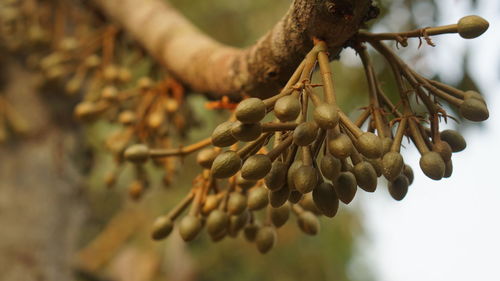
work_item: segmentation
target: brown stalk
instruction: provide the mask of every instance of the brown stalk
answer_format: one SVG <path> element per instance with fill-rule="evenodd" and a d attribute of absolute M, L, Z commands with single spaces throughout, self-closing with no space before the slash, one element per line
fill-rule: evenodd
<path fill-rule="evenodd" d="M 380 137 L 384 137 L 386 130 L 383 128 L 385 127 L 380 113 L 380 105 L 378 100 L 377 89 L 378 84 L 376 78 L 373 66 L 370 58 L 364 46 L 358 46 L 356 49 L 362 61 L 364 67 L 365 73 L 368 83 L 369 96 L 371 111 L 373 117 L 375 122 L 375 126 Z"/>
<path fill-rule="evenodd" d="M 185 156 L 189 154 L 197 151 L 201 149 L 210 145 L 211 145 L 211 138 L 209 137 L 198 142 L 187 146 L 176 149 L 150 149 L 149 152 L 149 156 L 154 158 L 159 157 Z"/>
<path fill-rule="evenodd" d="M 327 53 L 327 49 L 326 45 L 324 41 L 317 41 L 317 46 L 319 47 L 318 60 L 322 77 L 323 82 L 324 98 L 326 102 L 332 104 L 336 105 L 336 98 L 333 81 L 332 74 L 328 57 Z"/>

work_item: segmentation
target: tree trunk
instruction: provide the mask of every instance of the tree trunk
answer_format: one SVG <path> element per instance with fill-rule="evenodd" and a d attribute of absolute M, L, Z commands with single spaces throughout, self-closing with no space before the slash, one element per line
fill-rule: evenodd
<path fill-rule="evenodd" d="M 34 75 L 24 69 L 18 64 L 10 60 L 3 66 L 8 83 L 3 91 L 6 97 L 29 123 L 31 128 L 29 135 L 0 146 L 0 224 L 3 228 L 0 232 L 0 280 L 17 281 L 45 280 L 62 281 L 73 280 L 72 261 L 76 249 L 78 236 L 85 212 L 82 190 L 82 178 L 75 166 L 73 158 L 77 149 L 81 149 L 82 145 L 77 145 L 76 131 L 68 126 L 62 126 L 53 120 L 53 108 L 35 87 Z M 69 109 L 73 106 L 66 104 Z"/>

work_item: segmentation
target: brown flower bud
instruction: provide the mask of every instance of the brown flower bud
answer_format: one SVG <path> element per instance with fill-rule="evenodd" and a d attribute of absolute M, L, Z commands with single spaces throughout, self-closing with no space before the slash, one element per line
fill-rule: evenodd
<path fill-rule="evenodd" d="M 352 141 L 351 140 L 347 135 L 343 134 L 339 134 L 338 136 L 329 140 L 328 145 L 329 152 L 334 156 L 340 159 L 346 158 L 347 157 L 351 155 L 353 147 Z"/>
<path fill-rule="evenodd" d="M 243 164 L 241 171 L 241 175 L 244 179 L 253 180 L 258 180 L 264 178 L 268 174 L 272 167 L 272 163 L 269 157 L 263 154 L 257 154 L 249 157 Z"/>
<path fill-rule="evenodd" d="M 165 238 L 170 234 L 173 229 L 173 223 L 171 219 L 167 216 L 160 216 L 154 221 L 152 229 L 151 237 L 155 240 L 160 240 Z"/>
<path fill-rule="evenodd" d="M 485 103 L 477 99 L 473 98 L 468 98 L 470 99 L 466 99 L 460 104 L 459 109 L 461 115 L 468 120 L 478 122 L 487 120 L 489 117 L 489 112 L 487 107 Z"/>
<path fill-rule="evenodd" d="M 324 129 L 332 129 L 336 127 L 339 121 L 339 117 L 338 110 L 335 106 L 326 103 L 322 103 L 316 107 L 313 113 L 313 117 L 318 126 Z"/>
<path fill-rule="evenodd" d="M 273 191 L 280 190 L 286 182 L 287 174 L 288 170 L 287 169 L 287 165 L 280 161 L 274 161 L 272 165 L 271 169 L 264 179 L 266 187 L 270 190 Z"/>
<path fill-rule="evenodd" d="M 364 132 L 358 139 L 356 143 L 356 146 L 360 153 L 364 155 L 366 157 L 372 159 L 378 158 L 382 156 L 383 150 L 383 144 L 380 138 L 374 134 L 370 132 Z"/>
<path fill-rule="evenodd" d="M 298 125 L 293 132 L 293 140 L 296 145 L 301 146 L 305 146 L 309 145 L 315 140 L 316 140 L 318 132 L 318 125 L 314 122 L 305 122 Z"/>
<path fill-rule="evenodd" d="M 257 234 L 255 239 L 257 248 L 258 249 L 260 253 L 264 254 L 268 252 L 272 249 L 275 244 L 276 240 L 276 232 L 274 228 L 270 226 L 264 226 L 258 230 Z"/>
<path fill-rule="evenodd" d="M 394 180 L 389 182 L 388 187 L 389 192 L 390 194 L 395 200 L 400 201 L 406 196 L 408 190 L 409 182 L 408 178 L 407 177 L 403 175 L 399 175 L 399 176 L 394 179 Z"/>
<path fill-rule="evenodd" d="M 458 32 L 460 36 L 466 39 L 470 39 L 475 38 L 483 34 L 489 27 L 489 22 L 484 19 L 478 16 L 472 15 L 461 18 L 458 22 Z"/>
<path fill-rule="evenodd" d="M 240 102 L 236 108 L 235 115 L 238 120 L 243 123 L 256 123 L 261 121 L 265 117 L 266 113 L 266 106 L 262 100 L 257 98 L 249 98 Z"/>
<path fill-rule="evenodd" d="M 430 178 L 434 180 L 439 180 L 443 178 L 445 170 L 445 163 L 439 153 L 431 151 L 428 151 L 421 156 L 420 161 L 420 166 L 425 175 Z"/>
<path fill-rule="evenodd" d="M 213 162 L 219 153 L 219 152 L 212 148 L 206 148 L 197 153 L 196 162 L 201 166 L 206 169 L 210 169 L 213 163 Z"/>
<path fill-rule="evenodd" d="M 383 170 L 383 174 L 389 181 L 393 180 L 398 176 L 400 175 L 403 170 L 404 165 L 404 161 L 403 158 L 400 153 L 396 152 L 387 152 L 382 159 Z"/>
<path fill-rule="evenodd" d="M 353 167 L 352 172 L 355 176 L 357 184 L 359 187 L 368 192 L 375 192 L 377 185 L 377 175 L 375 170 L 369 162 L 364 161 L 357 164 Z"/>
<path fill-rule="evenodd" d="M 213 237 L 219 235 L 220 233 L 225 231 L 227 226 L 229 222 L 229 216 L 224 212 L 220 210 L 216 209 L 211 212 L 208 217 L 206 223 L 207 231 L 209 235 Z"/>
<path fill-rule="evenodd" d="M 286 184 L 279 189 L 280 190 L 273 191 L 269 193 L 269 202 L 272 207 L 277 208 L 281 206 L 286 203 L 288 199 L 291 192 L 290 187 Z"/>
<path fill-rule="evenodd" d="M 337 195 L 332 184 L 324 182 L 320 184 L 313 190 L 312 195 L 314 203 L 321 212 L 323 214 L 328 217 L 334 217 L 338 210 L 339 204 L 339 200 Z"/>
<path fill-rule="evenodd" d="M 142 144 L 134 144 L 126 149 L 124 153 L 124 156 L 126 160 L 136 163 L 144 163 L 149 157 L 149 149 L 146 145 Z"/>
<path fill-rule="evenodd" d="M 291 206 L 289 202 L 285 202 L 282 206 L 276 208 L 270 207 L 269 209 L 271 221 L 275 227 L 279 228 L 280 227 L 284 225 L 288 220 L 290 216 L 290 214 Z"/>
<path fill-rule="evenodd" d="M 232 151 L 227 151 L 218 155 L 215 159 L 212 165 L 211 169 L 212 175 L 216 178 L 228 178 L 232 176 L 238 172 L 242 166 L 241 159 L 236 152 Z"/>
<path fill-rule="evenodd" d="M 247 142 L 252 141 L 258 138 L 262 133 L 262 127 L 260 123 L 249 123 L 247 124 L 239 122 L 235 122 L 232 127 L 231 129 L 231 133 L 234 138 L 239 141 L 242 141 Z"/>
<path fill-rule="evenodd" d="M 298 222 L 299 227 L 305 234 L 312 235 L 316 235 L 319 231 L 320 226 L 318 218 L 313 213 L 308 211 L 305 211 L 300 214 L 299 214 L 297 222 Z"/>
<path fill-rule="evenodd" d="M 232 192 L 229 197 L 229 199 L 227 203 L 227 209 L 230 215 L 238 215 L 242 213 L 246 210 L 247 206 L 247 197 L 244 195 L 238 192 Z"/>
<path fill-rule="evenodd" d="M 316 187 L 318 180 L 318 176 L 317 169 L 312 166 L 304 165 L 299 168 L 293 173 L 293 177 L 294 187 L 300 192 L 304 194 L 310 192 Z"/>
<path fill-rule="evenodd" d="M 441 139 L 449 144 L 453 152 L 459 152 L 465 149 L 466 147 L 466 142 L 462 135 L 458 132 L 454 130 L 445 130 L 440 133 L 440 135 Z"/>
<path fill-rule="evenodd" d="M 356 179 L 353 173 L 349 172 L 342 172 L 339 176 L 334 183 L 334 188 L 339 198 L 339 200 L 346 204 L 348 204 L 354 199 L 357 189 L 357 184 Z"/>
<path fill-rule="evenodd" d="M 268 194 L 268 190 L 262 186 L 259 186 L 252 189 L 248 192 L 248 209 L 252 211 L 259 210 L 267 206 L 269 202 Z"/>
<path fill-rule="evenodd" d="M 285 122 L 292 121 L 296 119 L 299 115 L 301 111 L 301 106 L 297 98 L 293 96 L 286 96 L 277 100 L 274 106 L 274 113 L 275 115 L 280 121 Z"/>
<path fill-rule="evenodd" d="M 212 143 L 214 146 L 221 147 L 226 147 L 231 145 L 237 142 L 237 141 L 234 137 L 231 132 L 232 127 L 234 126 L 234 122 L 227 121 L 218 125 L 214 130 L 211 137 Z"/>
<path fill-rule="evenodd" d="M 253 224 L 249 224 L 247 225 L 246 225 L 244 229 L 243 229 L 246 240 L 250 242 L 254 242 L 256 238 L 259 228 L 257 225 Z"/>
<path fill-rule="evenodd" d="M 187 242 L 194 240 L 202 229 L 202 225 L 201 220 L 200 218 L 192 215 L 188 215 L 184 217 L 183 217 L 179 224 L 179 232 L 183 240 Z"/>
<path fill-rule="evenodd" d="M 320 163 L 320 169 L 323 176 L 328 179 L 332 181 L 333 181 L 337 178 L 341 171 L 341 161 L 338 159 L 329 154 L 325 154 L 327 155 L 324 155 Z"/>

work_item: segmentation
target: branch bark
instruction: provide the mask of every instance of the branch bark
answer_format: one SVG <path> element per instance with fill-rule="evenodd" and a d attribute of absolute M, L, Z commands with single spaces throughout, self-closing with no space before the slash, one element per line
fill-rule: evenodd
<path fill-rule="evenodd" d="M 326 41 L 332 58 L 338 54 L 344 44 L 359 28 L 365 19 L 371 5 L 372 0 L 294 0 L 289 10 L 279 22 L 266 34 L 253 45 L 242 50 L 221 44 L 201 32 L 172 7 L 163 0 L 94 0 L 98 7 L 108 16 L 122 26 L 130 33 L 160 62 L 175 76 L 195 91 L 206 93 L 209 97 L 217 99 L 225 95 L 235 100 L 247 95 L 265 98 L 277 93 L 313 45 L 312 38 L 316 37 Z"/>

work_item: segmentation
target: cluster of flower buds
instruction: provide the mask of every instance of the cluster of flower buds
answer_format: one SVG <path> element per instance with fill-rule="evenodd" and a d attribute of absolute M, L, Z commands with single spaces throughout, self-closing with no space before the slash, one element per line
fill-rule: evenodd
<path fill-rule="evenodd" d="M 187 131 L 197 122 L 184 98 L 184 88 L 176 81 L 159 71 L 159 66 L 144 56 L 144 50 L 132 41 L 114 25 L 104 22 L 92 12 L 79 6 L 81 4 L 47 1 L 28 1 L 8 0 L 0 2 L 0 46 L 11 52 L 25 55 L 27 65 L 39 71 L 42 92 L 61 92 L 71 97 L 83 96 L 83 100 L 74 108 L 74 116 L 81 122 L 90 123 L 103 120 L 114 125 L 115 129 L 106 137 L 105 146 L 114 157 L 115 165 L 105 178 L 105 182 L 108 187 L 114 187 L 125 167 L 124 150 L 132 143 L 144 143 L 156 147 L 171 147 L 174 139 L 185 136 Z M 29 125 L 5 97 L 0 96 L 0 143 L 8 139 L 9 133 L 24 134 L 29 129 Z M 149 174 L 140 161 L 134 164 L 135 180 L 129 184 L 128 190 L 132 199 L 139 199 L 149 184 Z M 165 185 L 169 185 L 180 164 L 174 158 L 162 159 L 157 158 L 154 163 L 166 172 L 163 180 Z"/>
<path fill-rule="evenodd" d="M 476 122 L 485 121 L 490 116 L 484 98 L 476 91 L 462 91 L 446 84 L 424 77 L 412 69 L 382 41 L 391 40 L 404 47 L 408 45 L 408 38 L 424 39 L 427 44 L 434 46 L 430 36 L 456 32 L 465 39 L 477 38 L 488 29 L 488 22 L 478 16 L 468 16 L 459 20 L 457 24 L 419 29 L 400 33 L 372 33 L 361 31 L 348 43 L 357 52 L 363 64 L 367 80 L 369 102 L 354 122 L 339 106 L 329 63 L 328 48 L 322 40 L 314 39 L 315 45 L 295 71 L 280 93 L 267 99 L 246 98 L 236 106 L 229 120 L 218 125 L 210 137 L 188 146 L 172 148 L 173 134 L 183 136 L 195 120 L 184 98 L 184 89 L 170 78 L 154 81 L 155 73 L 136 73 L 130 66 L 145 59 L 140 48 L 134 48 L 111 24 L 102 29 L 62 28 L 84 22 L 89 26 L 97 26 L 103 23 L 91 13 L 78 13 L 78 20 L 60 16 L 70 7 L 43 1 L 25 1 L 7 0 L 0 3 L 0 47 L 15 52 L 29 52 L 28 63 L 42 71 L 44 86 L 50 88 L 60 85 L 69 96 L 85 92 L 85 98 L 75 108 L 75 117 L 84 122 L 106 120 L 120 128 L 107 137 L 106 146 L 114 156 L 116 165 L 106 178 L 106 185 L 114 186 L 125 165 L 125 160 L 132 162 L 135 169 L 135 179 L 128 187 L 130 197 L 139 199 L 148 186 L 149 178 L 144 165 L 149 158 L 166 170 L 164 182 L 169 184 L 179 164 L 175 158 L 198 152 L 196 160 L 203 170 L 193 182 L 192 190 L 168 213 L 157 218 L 153 226 L 152 237 L 157 240 L 167 237 L 176 225 L 184 241 L 194 240 L 204 227 L 213 241 L 238 236 L 241 231 L 247 240 L 255 243 L 259 252 L 266 253 L 275 245 L 278 229 L 295 216 L 298 228 L 308 235 L 318 234 L 320 226 L 318 216 L 335 217 L 341 203 L 349 205 L 358 191 L 375 192 L 381 178 L 386 178 L 389 194 L 396 200 L 403 200 L 414 178 L 412 167 L 406 164 L 400 150 L 405 136 L 414 144 L 421 154 L 420 167 L 424 174 L 435 181 L 452 175 L 452 153 L 465 150 L 465 139 L 455 130 L 439 130 L 440 122 L 452 118 L 443 107 L 443 102 L 456 109 L 462 118 Z M 368 44 L 385 58 L 393 73 L 399 96 L 397 100 L 390 100 L 378 78 L 367 50 Z M 8 130 L 22 134 L 29 126 L 4 97 L 0 95 L 0 142 L 6 139 Z M 321 73 L 322 84 L 313 84 L 310 79 L 317 64 Z M 127 58 L 119 62 L 113 55 L 121 53 L 120 47 L 127 48 Z M 116 44 L 118 39 L 128 44 Z M 180 217 L 188 208 L 187 215 Z"/>
<path fill-rule="evenodd" d="M 135 169 L 135 180 L 128 186 L 129 194 L 133 199 L 139 199 L 149 185 L 149 177 L 144 166 L 143 151 L 143 145 L 134 146 L 125 153 L 125 149 L 133 143 L 145 143 L 158 147 L 167 148 L 172 146 L 172 138 L 179 136 L 183 137 L 194 123 L 193 115 L 190 108 L 184 101 L 184 88 L 170 77 L 159 82 L 155 82 L 146 76 L 138 79 L 134 87 L 121 88 L 115 84 L 109 84 L 102 88 L 99 95 L 78 104 L 75 109 L 75 116 L 83 121 L 89 122 L 105 119 L 110 123 L 118 125 L 119 129 L 109 134 L 106 139 L 106 148 L 114 155 L 115 166 L 107 175 L 105 181 L 107 186 L 111 188 L 115 185 L 125 166 L 124 156 L 133 161 Z M 153 164 L 165 170 L 165 175 L 162 180 L 168 187 L 180 164 L 172 158 L 156 158 Z"/>
<path fill-rule="evenodd" d="M 48 3 L 37 3 L 38 1 L 5 0 L 0 2 L 0 46 L 4 47 L 8 50 L 14 52 L 26 50 L 33 50 L 50 44 L 50 30 L 44 19 L 50 16 L 52 6 Z"/>
<path fill-rule="evenodd" d="M 63 15 L 72 9 L 82 8 L 64 4 L 55 5 L 49 1 L 29 1 L 9 0 L 0 2 L 0 45 L 11 52 L 25 55 L 26 61 L 29 66 L 41 71 L 43 85 L 56 81 L 63 83 L 66 94 L 76 94 L 85 84 L 86 78 L 93 77 L 95 72 L 102 66 L 102 58 L 96 54 L 103 46 L 102 41 L 109 41 L 105 49 L 110 49 L 109 40 L 118 31 L 114 27 L 109 25 L 104 31 L 93 28 L 81 28 L 83 23 L 92 26 L 102 23 L 98 18 L 82 9 L 79 9 L 78 18 L 70 18 Z"/>
<path fill-rule="evenodd" d="M 272 248 L 276 240 L 276 230 L 288 221 L 291 213 L 295 215 L 298 226 L 305 234 L 314 235 L 319 231 L 318 216 L 335 217 L 340 203 L 349 204 L 360 189 L 367 192 L 375 192 L 380 176 L 387 180 L 389 193 L 395 200 L 403 200 L 414 177 L 412 168 L 404 162 L 400 150 L 404 136 L 416 145 L 421 154 L 420 167 L 428 178 L 439 180 L 452 174 L 451 153 L 463 150 L 466 144 L 462 136 L 454 130 L 439 131 L 439 122 L 450 117 L 440 104 L 444 101 L 457 108 L 465 119 L 482 122 L 488 118 L 488 109 L 481 95 L 473 91 L 464 92 L 447 85 L 421 76 L 404 63 L 382 40 L 393 39 L 402 44 L 410 37 L 423 37 L 431 45 L 430 35 L 455 32 L 466 38 L 476 37 L 488 28 L 487 22 L 476 16 L 462 18 L 457 25 L 431 28 L 396 34 L 375 34 L 361 32 L 354 38 L 351 46 L 356 50 L 364 66 L 368 88 L 369 103 L 356 120 L 352 121 L 338 105 L 326 45 L 323 41 L 315 39 L 315 46 L 307 55 L 280 93 L 268 99 L 248 98 L 240 102 L 229 119 L 216 127 L 210 138 L 178 150 L 151 149 L 143 145 L 130 146 L 125 152 L 125 158 L 134 161 L 144 161 L 149 158 L 179 156 L 199 150 L 196 161 L 205 169 L 194 182 L 192 190 L 171 212 L 158 218 L 154 224 L 152 235 L 153 239 L 162 239 L 172 231 L 175 222 L 184 210 L 191 206 L 188 214 L 179 220 L 177 225 L 180 234 L 185 241 L 194 240 L 205 226 L 210 237 L 215 241 L 243 232 L 247 240 L 254 242 L 260 252 L 265 253 Z M 369 55 L 366 49 L 367 42 L 386 58 L 393 72 L 399 92 L 399 100 L 391 102 L 377 78 Z M 318 63 L 323 84 L 311 84 L 312 73 Z M 418 112 L 413 100 L 425 105 L 423 112 Z M 318 94 L 316 89 L 322 89 L 324 94 Z"/>

